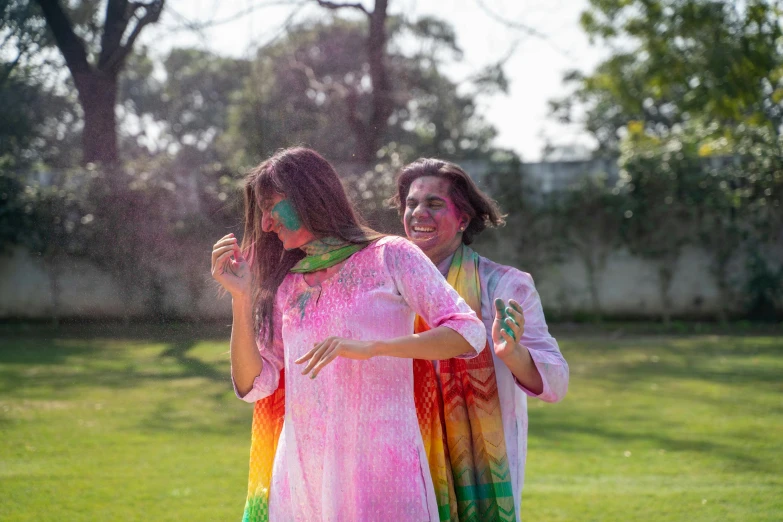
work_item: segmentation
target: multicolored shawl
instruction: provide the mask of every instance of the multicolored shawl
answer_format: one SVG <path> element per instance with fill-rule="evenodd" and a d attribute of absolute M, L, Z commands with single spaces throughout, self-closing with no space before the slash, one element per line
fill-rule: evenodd
<path fill-rule="evenodd" d="M 253 414 L 248 487 L 248 494 L 244 510 L 242 522 L 269 522 L 269 496 L 273 465 L 279 438 L 282 431 L 285 412 L 285 386 L 284 373 L 282 369 L 278 388 L 272 395 L 263 399 L 256 401 Z"/>
<path fill-rule="evenodd" d="M 495 521 L 516 521 L 515 508 L 496 379 L 491 350 L 488 345 L 477 357 L 470 359 L 452 359 L 439 361 L 437 372 L 430 361 L 414 360 L 414 390 L 418 417 L 435 489 L 441 521 L 462 522 Z M 446 279 L 481 319 L 480 284 L 478 270 L 479 255 L 463 244 L 455 253 Z M 417 315 L 414 330 L 420 332 L 428 330 L 429 326 Z"/>
<path fill-rule="evenodd" d="M 441 521 L 461 522 L 496 521 L 515 521 L 514 504 L 494 367 L 488 346 L 474 359 L 452 359 L 440 361 L 437 373 L 431 361 L 417 360 L 413 361 L 415 403 L 424 445 L 433 481 Z M 253 414 L 248 491 L 242 522 L 269 522 L 269 496 L 274 459 L 285 416 L 285 371 L 281 371 L 279 388 L 270 396 L 256 402 Z M 480 290 L 478 274 L 478 255 L 464 245 L 455 253 L 447 280 L 480 317 Z M 415 332 L 427 331 L 430 327 L 417 315 L 415 323 Z"/>

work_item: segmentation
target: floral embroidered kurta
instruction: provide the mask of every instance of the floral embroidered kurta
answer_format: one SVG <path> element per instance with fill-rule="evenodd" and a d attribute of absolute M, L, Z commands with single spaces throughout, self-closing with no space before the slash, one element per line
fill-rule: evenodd
<path fill-rule="evenodd" d="M 557 402 L 566 395 L 569 379 L 569 369 L 555 339 L 549 334 L 540 299 L 531 276 L 515 268 L 496 263 L 481 256 L 478 269 L 481 289 L 481 313 L 488 345 L 493 354 L 510 471 L 517 518 L 521 520 L 520 503 L 524 480 L 528 428 L 527 395 L 533 396 L 548 402 Z M 501 297 L 508 306 L 508 300 L 513 299 L 521 305 L 525 321 L 524 330 L 520 344 L 528 348 L 532 358 L 542 378 L 544 386 L 542 394 L 537 395 L 521 386 L 505 364 L 495 357 L 491 332 L 495 314 L 494 300 Z M 439 264 L 439 269 L 445 276 L 452 261 L 450 256 Z"/>
<path fill-rule="evenodd" d="M 461 334 L 477 352 L 485 347 L 486 330 L 474 313 L 447 283 L 427 257 L 414 245 L 403 238 L 385 237 L 350 257 L 332 277 L 311 288 L 300 274 L 289 274 L 278 289 L 275 306 L 274 340 L 271 346 L 258 346 L 265 365 L 244 400 L 251 403 L 272 393 L 278 386 L 280 369 L 285 367 L 286 389 L 285 421 L 274 462 L 268 512 L 272 521 L 330 521 L 371 520 L 438 521 L 438 512 L 414 404 L 412 359 L 377 357 L 364 361 L 336 358 L 313 379 L 301 374 L 302 366 L 292 363 L 329 335 L 360 340 L 390 339 L 412 334 L 415 313 L 421 315 L 432 327 L 446 326 Z"/>

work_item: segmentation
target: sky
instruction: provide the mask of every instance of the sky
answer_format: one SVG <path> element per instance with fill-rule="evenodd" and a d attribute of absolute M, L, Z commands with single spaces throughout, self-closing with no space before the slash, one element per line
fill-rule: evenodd
<path fill-rule="evenodd" d="M 546 141 L 557 145 L 590 148 L 594 142 L 576 125 L 567 126 L 558 123 L 549 114 L 549 100 L 567 95 L 568 90 L 561 80 L 565 72 L 574 69 L 589 73 L 607 53 L 597 45 L 591 45 L 578 23 L 580 15 L 587 5 L 587 0 L 389 0 L 389 14 L 403 14 L 412 19 L 427 15 L 436 16 L 452 24 L 464 54 L 463 61 L 447 71 L 452 78 L 462 78 L 510 54 L 505 70 L 510 82 L 509 92 L 481 100 L 482 114 L 499 130 L 495 145 L 514 150 L 527 162 L 539 161 Z M 224 55 L 250 58 L 258 46 L 277 38 L 290 16 L 294 21 L 316 16 L 325 16 L 325 10 L 311 2 L 304 2 L 305 7 L 294 8 L 285 0 L 168 0 L 159 24 L 146 28 L 139 41 L 162 55 L 174 46 L 193 46 Z M 533 28 L 537 35 L 515 28 L 514 23 Z M 183 29 L 212 23 L 210 27 L 196 31 Z M 374 2 L 366 0 L 362 3 L 370 10 Z"/>

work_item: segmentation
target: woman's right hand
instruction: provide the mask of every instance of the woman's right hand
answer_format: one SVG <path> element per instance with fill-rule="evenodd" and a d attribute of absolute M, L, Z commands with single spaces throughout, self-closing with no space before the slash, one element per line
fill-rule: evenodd
<path fill-rule="evenodd" d="M 211 262 L 211 275 L 217 281 L 235 298 L 252 295 L 252 275 L 249 262 L 245 258 L 240 249 L 236 238 L 230 233 L 219 240 L 213 247 Z"/>

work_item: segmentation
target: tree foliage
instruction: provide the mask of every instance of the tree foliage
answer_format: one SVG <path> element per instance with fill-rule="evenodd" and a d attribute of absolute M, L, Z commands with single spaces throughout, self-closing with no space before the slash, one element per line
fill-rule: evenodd
<path fill-rule="evenodd" d="M 600 41 L 613 49 L 612 55 L 591 74 L 569 73 L 565 80 L 575 86 L 574 96 L 553 103 L 554 112 L 566 121 L 573 118 L 573 108 L 580 107 L 586 109 L 585 126 L 600 143 L 599 153 L 613 154 L 619 151 L 619 142 L 629 122 L 641 122 L 648 133 L 661 136 L 694 119 L 717 124 L 716 134 L 730 134 L 740 124 L 779 130 L 783 121 L 783 29 L 781 25 L 781 2 L 777 0 L 750 0 L 739 2 L 732 0 L 591 0 L 588 10 L 582 14 L 582 26 L 592 39 Z"/>
<path fill-rule="evenodd" d="M 284 39 L 260 52 L 253 64 L 251 76 L 233 110 L 231 131 L 232 149 L 249 154 L 240 162 L 249 165 L 268 155 L 281 146 L 302 143 L 325 152 L 335 161 L 368 163 L 366 155 L 358 152 L 362 147 L 352 119 L 375 111 L 369 60 L 364 43 L 367 28 L 364 23 L 335 18 L 325 21 L 310 21 L 291 29 Z M 456 159 L 489 155 L 495 131 L 479 114 L 475 97 L 491 84 L 504 88 L 504 77 L 496 71 L 476 78 L 474 90 L 464 90 L 442 73 L 447 58 L 460 55 L 452 29 L 442 21 L 427 19 L 410 24 L 396 18 L 390 22 L 388 55 L 385 62 L 388 66 L 392 109 L 382 135 L 368 159 L 376 162 L 378 151 L 389 144 L 406 157 L 421 155 L 441 155 Z M 405 51 L 399 40 L 412 35 L 417 48 L 413 51 Z"/>
<path fill-rule="evenodd" d="M 585 268 L 593 315 L 600 318 L 603 310 L 600 294 L 601 283 L 600 278 L 606 268 L 609 255 L 623 244 L 621 234 L 625 201 L 619 190 L 615 190 L 608 184 L 606 176 L 587 176 L 574 185 L 552 195 L 545 210 L 553 216 L 554 226 L 554 235 L 560 239 L 568 253 L 575 254 Z"/>

